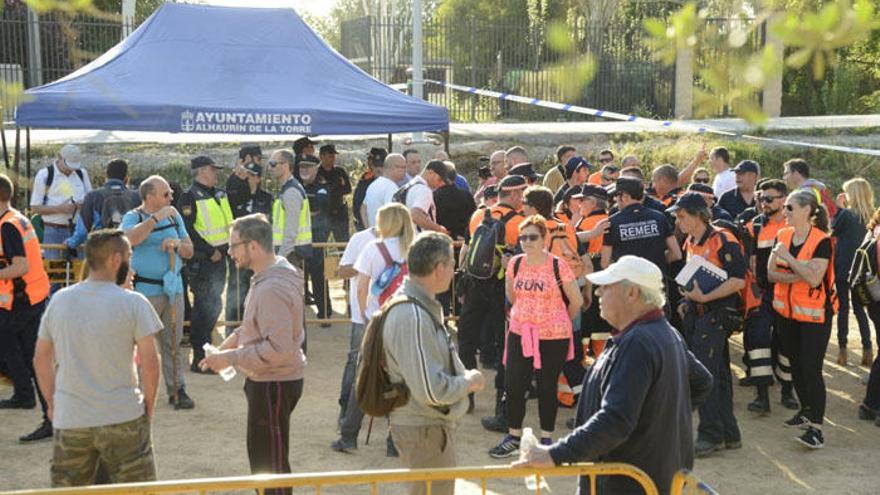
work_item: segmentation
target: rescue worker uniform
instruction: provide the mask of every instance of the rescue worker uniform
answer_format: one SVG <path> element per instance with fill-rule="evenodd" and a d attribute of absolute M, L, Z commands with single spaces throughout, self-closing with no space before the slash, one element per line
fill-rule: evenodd
<path fill-rule="evenodd" d="M 44 268 L 40 245 L 35 231 L 28 219 L 17 210 L 11 208 L 0 213 L 0 269 L 10 267 L 14 258 L 25 257 L 29 269 L 26 274 L 16 279 L 0 279 L 0 351 L 13 385 L 13 395 L 10 399 L 0 401 L 0 409 L 12 408 L 29 409 L 35 406 L 35 388 L 43 413 L 43 423 L 37 431 L 20 439 L 25 442 L 50 437 L 53 431 L 47 413 L 47 404 L 38 386 L 33 366 L 33 361 L 39 325 L 50 290 L 49 280 Z"/>
<path fill-rule="evenodd" d="M 802 279 L 792 283 L 774 283 L 772 305 L 776 315 L 776 327 L 780 335 L 782 345 L 790 360 L 793 383 L 801 403 L 800 410 L 788 424 L 795 426 L 809 426 L 807 434 L 818 430 L 823 421 L 826 404 L 826 391 L 822 371 L 823 361 L 831 332 L 832 317 L 837 312 L 838 306 L 835 290 L 832 241 L 828 234 L 812 226 L 803 244 L 794 245 L 794 227 L 786 227 L 779 230 L 776 241 L 786 247 L 791 255 L 798 261 L 828 259 L 828 267 L 821 283 L 814 288 Z M 776 259 L 776 270 L 786 273 L 793 273 L 787 262 Z M 819 431 L 820 444 L 824 442 Z"/>
<path fill-rule="evenodd" d="M 611 325 L 601 317 L 599 308 L 598 299 L 594 287 L 591 305 L 586 308 L 582 319 L 581 331 L 584 344 L 589 346 L 590 352 L 595 359 L 604 349 L 606 342 L 610 337 Z M 601 252 L 604 241 L 604 234 L 601 234 L 582 244 L 591 263 L 594 272 L 601 271 Z M 608 214 L 603 210 L 595 210 L 580 220 L 576 228 L 578 232 L 592 231 L 599 222 L 608 218 Z"/>
<path fill-rule="evenodd" d="M 310 184 L 303 183 L 309 207 L 312 241 L 320 243 L 328 242 L 331 229 L 329 185 L 327 181 L 322 175 L 318 174 Z M 306 288 L 310 279 L 312 287 L 311 291 L 317 308 L 317 318 L 322 319 L 329 318 L 332 314 L 332 306 L 329 295 L 329 288 L 324 273 L 324 248 L 317 248 L 312 250 L 312 256 L 305 261 Z"/>
<path fill-rule="evenodd" d="M 227 265 L 234 263 L 228 256 L 229 231 L 233 220 L 233 216 L 228 198 L 224 191 L 215 187 L 208 187 L 195 180 L 191 187 L 181 195 L 179 203 L 181 215 L 194 247 L 193 257 L 187 261 L 190 288 L 193 294 L 193 298 L 190 327 L 190 340 L 193 351 L 193 360 L 190 368 L 192 372 L 201 373 L 198 363 L 204 358 L 203 345 L 211 342 L 212 333 L 222 309 L 222 294 L 227 281 Z M 214 166 L 212 159 L 208 164 L 197 159 L 206 157 L 197 157 L 192 164 L 193 169 L 203 166 Z M 210 259 L 217 251 L 220 256 L 216 262 Z"/>

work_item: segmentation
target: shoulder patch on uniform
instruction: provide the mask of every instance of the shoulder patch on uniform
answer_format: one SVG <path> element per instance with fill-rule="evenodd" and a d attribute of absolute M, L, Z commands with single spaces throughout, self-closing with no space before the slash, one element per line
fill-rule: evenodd
<path fill-rule="evenodd" d="M 725 253 L 724 256 L 725 261 L 728 262 L 732 262 L 732 255 L 729 253 Z"/>
<path fill-rule="evenodd" d="M 192 214 L 192 208 L 190 205 L 189 205 L 182 206 L 181 210 L 182 215 L 188 216 Z"/>

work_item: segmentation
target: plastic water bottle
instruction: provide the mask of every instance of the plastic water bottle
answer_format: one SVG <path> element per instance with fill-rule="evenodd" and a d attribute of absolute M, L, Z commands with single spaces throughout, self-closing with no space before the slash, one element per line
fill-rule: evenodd
<path fill-rule="evenodd" d="M 523 433 L 520 442 L 520 460 L 525 459 L 529 452 L 540 443 L 534 434 L 532 428 L 527 427 L 523 429 Z M 541 476 L 532 474 L 524 478 L 526 489 L 533 492 L 540 488 L 542 492 L 550 493 L 550 488 L 546 480 Z"/>
<path fill-rule="evenodd" d="M 232 365 L 219 371 L 219 375 L 223 380 L 228 382 L 236 376 L 236 371 Z M 203 351 L 204 349 L 206 355 L 210 356 L 218 352 L 217 348 L 209 343 L 205 343 L 203 346 Z"/>

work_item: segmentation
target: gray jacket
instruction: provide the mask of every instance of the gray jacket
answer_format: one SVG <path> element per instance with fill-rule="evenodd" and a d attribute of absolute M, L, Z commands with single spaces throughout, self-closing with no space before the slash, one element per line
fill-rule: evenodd
<path fill-rule="evenodd" d="M 293 251 L 297 244 L 296 238 L 299 230 L 299 221 L 300 211 L 303 207 L 306 198 L 306 194 L 303 188 L 294 177 L 290 177 L 288 181 L 295 181 L 288 187 L 282 186 L 282 192 L 280 198 L 285 214 L 285 223 L 283 227 L 283 241 L 277 253 L 283 257 L 288 258 Z"/>
<path fill-rule="evenodd" d="M 405 426 L 452 425 L 467 412 L 468 383 L 464 377 L 465 368 L 460 360 L 451 335 L 448 330 L 435 324 L 434 320 L 443 322 L 443 313 L 441 304 L 408 276 L 398 292 L 416 298 L 432 311 L 434 319 L 422 309 L 413 304 L 400 304 L 391 309 L 387 315 L 383 330 L 384 349 L 387 369 L 393 383 L 405 382 L 411 397 L 406 405 L 393 411 L 390 416 L 390 423 Z"/>

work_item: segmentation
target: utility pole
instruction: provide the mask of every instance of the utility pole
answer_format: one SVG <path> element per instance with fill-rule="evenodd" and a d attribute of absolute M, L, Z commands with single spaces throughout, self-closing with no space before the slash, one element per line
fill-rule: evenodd
<path fill-rule="evenodd" d="M 424 99 L 423 60 L 422 12 L 422 0 L 413 0 L 412 13 L 412 71 L 412 94 L 415 98 Z M 418 142 L 423 141 L 423 135 L 420 131 L 413 134 L 413 141 Z"/>
<path fill-rule="evenodd" d="M 122 20 L 122 39 L 124 39 L 132 33 L 135 20 L 135 14 L 136 0 L 122 0 L 121 10 Z"/>

